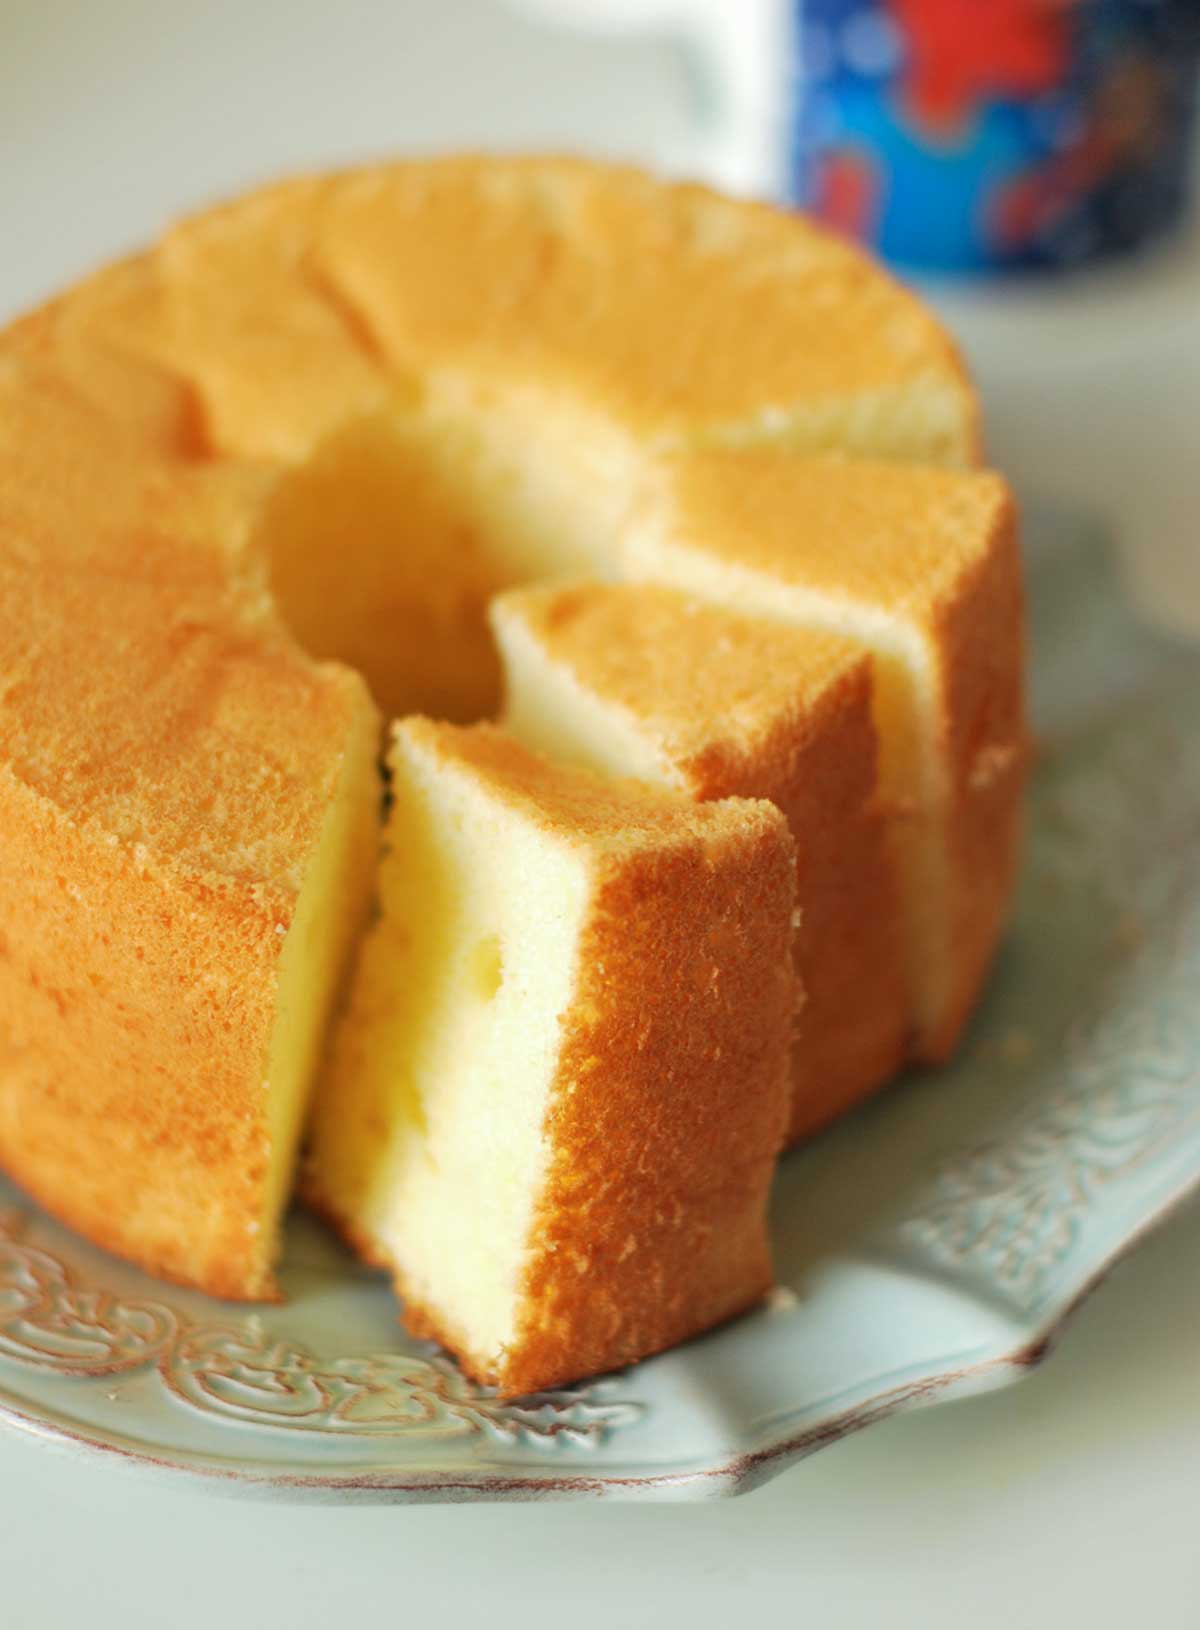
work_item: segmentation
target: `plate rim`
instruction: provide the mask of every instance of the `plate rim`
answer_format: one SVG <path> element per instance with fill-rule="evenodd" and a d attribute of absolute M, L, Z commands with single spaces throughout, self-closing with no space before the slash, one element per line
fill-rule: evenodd
<path fill-rule="evenodd" d="M 161 1454 L 120 1442 L 118 1435 L 83 1430 L 18 1406 L 0 1388 L 0 1428 L 37 1440 L 59 1452 L 76 1453 L 132 1473 L 147 1472 L 233 1498 L 272 1499 L 287 1503 L 403 1504 L 596 1498 L 681 1500 L 736 1497 L 755 1490 L 801 1460 L 892 1416 L 1013 1385 L 1048 1360 L 1073 1316 L 1118 1265 L 1200 1191 L 1199 1164 L 1173 1182 L 1145 1215 L 1091 1265 L 1085 1278 L 1016 1340 L 991 1356 L 919 1376 L 878 1392 L 796 1430 L 777 1427 L 766 1444 L 684 1470 L 640 1473 L 566 1471 L 536 1475 L 525 1469 L 451 1474 L 434 1470 L 270 1473 L 232 1459 L 223 1465 L 192 1451 Z"/>

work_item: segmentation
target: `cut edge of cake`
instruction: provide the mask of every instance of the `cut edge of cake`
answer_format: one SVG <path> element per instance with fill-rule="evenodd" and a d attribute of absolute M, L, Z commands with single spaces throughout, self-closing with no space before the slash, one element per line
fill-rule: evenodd
<path fill-rule="evenodd" d="M 493 726 L 458 727 L 412 719 L 395 726 L 390 757 L 393 778 L 379 918 L 369 931 L 313 1122 L 304 1193 L 365 1254 L 394 1272 L 410 1330 L 438 1337 L 476 1378 L 516 1395 L 614 1367 L 688 1337 L 755 1302 L 770 1285 L 766 1199 L 788 1111 L 788 1054 L 796 995 L 789 959 L 794 883 L 793 842 L 773 806 L 737 801 L 697 807 L 687 797 L 552 766 Z"/>
<path fill-rule="evenodd" d="M 268 1047 L 265 1074 L 271 1165 L 264 1188 L 262 1226 L 273 1257 L 278 1248 L 278 1230 L 293 1190 L 300 1142 L 328 1042 L 328 1033 L 375 892 L 381 829 L 382 787 L 379 770 L 381 722 L 360 681 L 354 681 L 361 698 L 351 721 L 336 782 L 282 944 L 276 978 L 276 1013 Z"/>

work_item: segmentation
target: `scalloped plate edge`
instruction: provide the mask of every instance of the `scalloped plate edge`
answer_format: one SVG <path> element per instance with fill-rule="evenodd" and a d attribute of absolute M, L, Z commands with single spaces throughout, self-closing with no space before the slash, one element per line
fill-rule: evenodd
<path fill-rule="evenodd" d="M 929 1373 L 869 1396 L 848 1408 L 798 1427 L 781 1425 L 764 1445 L 709 1464 L 674 1472 L 534 1475 L 519 1470 L 450 1477 L 432 1468 L 347 1475 L 312 1473 L 258 1473 L 244 1463 L 221 1463 L 185 1453 L 164 1457 L 113 1437 L 103 1437 L 29 1413 L 0 1395 L 0 1425 L 30 1436 L 65 1453 L 76 1452 L 126 1470 L 159 1472 L 234 1497 L 282 1499 L 293 1503 L 450 1503 L 497 1500 L 530 1501 L 586 1497 L 646 1500 L 694 1500 L 737 1496 L 758 1488 L 795 1463 L 893 1415 L 997 1389 L 1018 1382 L 1046 1360 L 1077 1310 L 1118 1264 L 1200 1190 L 1200 1168 L 1175 1182 L 1138 1224 L 1093 1265 L 1086 1279 L 1015 1346 L 975 1362 Z"/>

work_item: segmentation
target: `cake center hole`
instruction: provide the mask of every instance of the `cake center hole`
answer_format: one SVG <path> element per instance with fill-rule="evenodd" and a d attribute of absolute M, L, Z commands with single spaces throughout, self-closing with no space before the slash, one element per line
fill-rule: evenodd
<path fill-rule="evenodd" d="M 306 461 L 285 473 L 266 507 L 258 534 L 278 610 L 301 644 L 317 658 L 339 660 L 361 672 L 386 715 L 419 712 L 461 723 L 495 715 L 500 705 L 500 665 L 487 621 L 488 601 L 505 588 L 581 571 L 602 573 L 613 552 L 613 495 L 623 498 L 620 462 L 595 468 L 596 432 L 543 399 L 535 413 L 526 401 L 460 409 L 457 416 L 420 409 L 382 413 L 347 423 L 322 441 Z"/>
<path fill-rule="evenodd" d="M 419 711 L 463 723 L 495 713 L 499 699 L 499 663 L 485 618 L 489 598 L 512 581 L 492 547 L 478 506 L 442 471 L 435 446 L 424 445 L 416 426 L 382 417 L 350 423 L 321 444 L 310 459 L 284 476 L 267 507 L 260 534 L 278 610 L 300 642 L 314 657 L 344 661 L 363 675 L 382 710 L 390 716 Z"/>

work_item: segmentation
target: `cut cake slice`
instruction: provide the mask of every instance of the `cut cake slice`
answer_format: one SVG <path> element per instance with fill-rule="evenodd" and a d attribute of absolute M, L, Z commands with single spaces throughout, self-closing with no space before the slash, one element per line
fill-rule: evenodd
<path fill-rule="evenodd" d="M 380 914 L 365 943 L 313 1125 L 305 1191 L 367 1257 L 393 1270 L 411 1330 L 439 1338 L 475 1377 L 515 1395 L 618 1366 L 679 1341 L 751 1305 L 770 1285 L 766 1199 L 789 1108 L 788 1060 L 796 995 L 789 954 L 794 895 L 793 845 L 782 815 L 769 804 L 734 800 L 700 806 L 677 794 L 552 766 L 489 724 L 465 729 L 413 718 L 395 727 L 390 757 L 394 801 L 387 831 Z"/>
<path fill-rule="evenodd" d="M 877 805 L 877 746 L 872 716 L 870 659 L 851 640 L 730 613 L 670 589 L 646 585 L 578 584 L 514 591 L 493 602 L 491 615 L 505 670 L 505 723 L 523 742 L 558 759 L 681 789 L 700 801 L 737 796 L 769 799 L 784 812 L 796 842 L 798 918 L 794 960 L 805 997 L 793 1059 L 794 1087 L 788 1141 L 814 1132 L 891 1076 L 904 1061 L 911 1033 L 912 1010 L 894 868 Z"/>
<path fill-rule="evenodd" d="M 1023 701 L 1023 595 L 1011 497 L 1001 477 L 866 460 L 805 459 L 774 450 L 718 450 L 665 458 L 624 543 L 627 574 L 675 586 L 732 608 L 853 638 L 874 653 L 882 789 L 901 878 L 912 986 L 917 1001 L 917 1056 L 938 1061 L 952 1052 L 978 993 L 1001 927 L 1017 863 L 1026 743 Z"/>

